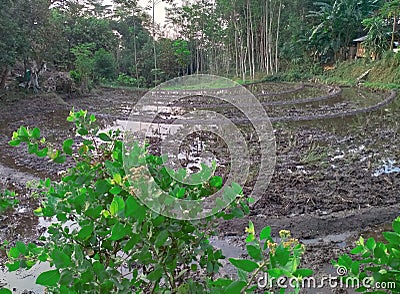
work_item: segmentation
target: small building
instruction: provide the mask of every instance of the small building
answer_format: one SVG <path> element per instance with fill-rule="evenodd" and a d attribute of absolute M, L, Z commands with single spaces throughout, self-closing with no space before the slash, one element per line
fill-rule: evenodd
<path fill-rule="evenodd" d="M 363 43 L 367 38 L 367 36 L 363 36 L 358 38 L 353 40 L 353 41 L 356 45 L 356 47 L 354 46 L 349 48 L 354 48 L 353 51 L 352 53 L 351 51 L 351 57 L 355 59 L 362 57 L 366 57 L 366 50 L 364 46 L 363 47 Z M 400 51 L 399 45 L 400 45 L 398 41 L 395 41 L 393 45 L 393 52 L 397 53 L 398 52 Z M 376 55 L 375 53 L 371 53 L 371 59 L 375 60 L 376 59 Z M 388 46 L 389 48 L 390 41 L 389 39 L 388 42 Z"/>
<path fill-rule="evenodd" d="M 362 43 L 363 42 L 366 40 L 367 36 L 363 36 L 353 40 L 354 43 L 356 43 L 356 50 L 355 55 L 351 55 L 356 59 L 361 57 L 365 57 L 366 51 L 366 50 Z"/>

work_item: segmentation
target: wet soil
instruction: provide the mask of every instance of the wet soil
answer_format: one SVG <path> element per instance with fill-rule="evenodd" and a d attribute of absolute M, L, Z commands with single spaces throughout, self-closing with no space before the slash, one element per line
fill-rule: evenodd
<path fill-rule="evenodd" d="M 245 228 L 251 219 L 255 225 L 256 231 L 260 231 L 264 226 L 271 226 L 275 236 L 281 228 L 290 230 L 293 236 L 305 244 L 307 249 L 302 266 L 314 269 L 319 276 L 334 272 L 329 262 L 343 252 L 348 252 L 360 235 L 377 237 L 400 212 L 400 173 L 373 175 L 387 159 L 400 160 L 399 141 L 399 104 L 397 100 L 374 112 L 341 118 L 299 122 L 277 122 L 273 124 L 277 145 L 277 164 L 268 189 L 254 205 L 249 216 L 234 222 L 221 222 L 219 236 L 214 242 L 215 246 L 222 248 L 227 256 L 236 257 L 244 253 Z M 30 196 L 33 190 L 25 186 L 27 182 L 44 178 L 59 179 L 59 172 L 67 168 L 27 154 L 24 147 L 12 148 L 7 144 L 13 132 L 20 126 L 39 127 L 46 138 L 57 145 L 65 138 L 74 134 L 73 126 L 65 121 L 70 109 L 86 109 L 97 116 L 104 126 L 112 125 L 117 119 L 123 120 L 128 118 L 131 108 L 145 92 L 110 89 L 100 89 L 92 94 L 80 97 L 71 97 L 53 94 L 32 95 L 9 93 L 0 97 L 0 188 L 16 189 L 20 198 L 20 206 L 0 216 L 0 244 L 6 239 L 12 243 L 18 240 L 33 241 L 44 231 L 33 211 L 41 200 Z M 355 89 L 347 89 L 337 100 L 321 102 L 317 108 L 326 113 L 351 109 L 375 104 L 385 99 L 390 93 Z M 297 97 L 307 97 L 311 94 L 318 95 L 328 94 L 330 87 L 322 87 L 301 93 L 306 86 L 291 84 L 270 84 L 257 87 L 255 92 L 259 94 L 271 93 L 275 96 L 280 91 L 294 90 Z M 316 112 L 315 105 L 302 104 L 293 106 L 293 115 Z M 270 111 L 278 116 L 289 112 L 286 107 L 275 107 Z M 0 251 L 0 264 L 5 261 L 4 252 Z M 325 289 L 322 293 L 332 293 L 331 289 Z M 232 274 L 228 268 L 226 274 Z M 0 272 L 0 286 L 2 281 Z"/>

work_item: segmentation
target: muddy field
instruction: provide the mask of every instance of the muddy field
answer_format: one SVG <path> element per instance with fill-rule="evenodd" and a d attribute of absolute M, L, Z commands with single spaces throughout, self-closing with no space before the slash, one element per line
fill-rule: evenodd
<path fill-rule="evenodd" d="M 373 112 L 366 111 L 388 98 L 392 93 L 362 89 L 345 89 L 334 97 L 309 102 L 297 101 L 330 95 L 335 87 L 295 84 L 265 84 L 249 88 L 264 101 L 287 101 L 278 106 L 269 105 L 264 107 L 272 118 L 277 146 L 277 164 L 268 189 L 254 206 L 249 217 L 238 221 L 221 223 L 219 237 L 214 241 L 228 257 L 241 255 L 244 243 L 245 229 L 250 218 L 258 231 L 269 224 L 275 234 L 282 229 L 288 229 L 308 247 L 303 266 L 313 268 L 319 276 L 335 272 L 329 262 L 341 253 L 348 252 L 360 234 L 365 237 L 378 236 L 399 213 L 400 173 L 382 174 L 377 173 L 387 160 L 400 160 L 399 139 L 400 104 L 398 99 L 392 99 Z M 25 183 L 42 178 L 58 179 L 63 167 L 29 155 L 23 148 L 12 148 L 7 144 L 13 132 L 20 126 L 39 127 L 48 140 L 57 144 L 63 139 L 74 134 L 73 126 L 65 121 L 71 109 L 85 109 L 96 114 L 104 127 L 113 125 L 116 120 L 123 120 L 127 118 L 132 107 L 145 92 L 110 89 L 98 89 L 94 93 L 81 97 L 72 97 L 54 94 L 38 95 L 7 93 L 0 97 L 0 187 L 16 190 L 20 198 L 20 204 L 17 209 L 0 216 L 0 241 L 33 240 L 45 230 L 42 220 L 34 216 L 32 212 L 38 204 L 38 199 L 31 196 L 32 191 Z M 0 284 L 7 284 L 17 291 L 32 290 L 37 293 L 41 291 L 14 281 L 0 273 Z M 238 116 L 234 113 L 208 100 L 206 109 L 220 110 L 223 115 Z M 0 252 L 0 262 L 5 262 L 4 252 Z M 193 107 L 198 107 L 199 101 L 190 101 Z M 301 121 L 296 121 L 297 116 L 307 117 Z M 331 289 L 325 289 L 322 293 L 332 293 Z M 358 109 L 366 110 L 357 114 Z M 331 118 L 322 119 L 324 115 Z"/>

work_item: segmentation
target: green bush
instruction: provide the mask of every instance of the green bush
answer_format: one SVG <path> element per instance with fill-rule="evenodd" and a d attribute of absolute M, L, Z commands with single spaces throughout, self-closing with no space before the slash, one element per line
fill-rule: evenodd
<path fill-rule="evenodd" d="M 75 124 L 77 138 L 64 140 L 60 151 L 43 139 L 38 128 L 31 129 L 21 126 L 13 135 L 9 145 L 18 146 L 22 143 L 27 144 L 29 153 L 63 164 L 67 160 L 74 163 L 62 177 L 61 181 L 41 180 L 38 186 L 43 201 L 40 207 L 34 211 L 36 215 L 51 218 L 52 222 L 44 236 L 40 237 L 40 242 L 25 244 L 19 241 L 12 247 L 5 242 L 9 259 L 6 265 L 9 271 L 15 271 L 21 268 L 30 268 L 38 262 L 49 262 L 53 268 L 40 274 L 35 283 L 45 286 L 50 293 L 249 293 L 256 289 L 258 276 L 266 272 L 272 277 L 288 276 L 299 281 L 313 271 L 298 268 L 305 247 L 289 236 L 289 231 L 281 231 L 279 242 L 273 241 L 270 227 L 263 228 L 257 240 L 253 224 L 249 224 L 246 248 L 250 259 L 229 259 L 238 270 L 238 279 L 215 278 L 221 267 L 222 251 L 210 245 L 209 237 L 215 235 L 219 219 L 229 220 L 242 217 L 250 212 L 248 204 L 251 199 L 246 198 L 237 184 L 225 188 L 223 196 L 234 200 L 226 209 L 202 220 L 179 220 L 166 217 L 144 206 L 134 192 L 154 180 L 170 196 L 181 199 L 204 199 L 222 188 L 222 178 L 212 175 L 212 169 L 204 166 L 201 171 L 193 176 L 209 179 L 200 184 L 184 184 L 171 177 L 162 157 L 148 155 L 145 147 L 134 144 L 127 156 L 133 174 L 126 174 L 123 161 L 124 149 L 119 129 L 101 133 L 95 117 L 82 110 L 78 112 L 71 112 L 67 120 Z M 150 169 L 152 180 L 139 176 L 138 186 L 128 178 L 138 178 L 136 171 Z M 160 205 L 168 206 L 161 200 Z M 150 198 L 157 197 L 149 193 Z M 298 286 L 294 291 L 299 292 Z M 180 174 L 183 169 L 174 175 Z"/>
<path fill-rule="evenodd" d="M 136 87 L 140 87 L 144 86 L 144 79 L 141 77 L 138 79 L 135 78 L 123 73 L 120 73 L 116 81 L 119 86 Z"/>
<path fill-rule="evenodd" d="M 254 291 L 261 288 L 270 291 L 285 293 L 285 288 L 279 288 L 277 283 L 280 278 L 285 277 L 291 280 L 292 284 L 294 293 L 300 293 L 303 278 L 307 277 L 313 274 L 312 270 L 304 268 L 299 268 L 300 264 L 301 258 L 305 251 L 305 246 L 299 243 L 297 239 L 292 238 L 290 231 L 282 230 L 279 233 L 279 242 L 274 241 L 271 235 L 271 227 L 263 227 L 257 240 L 253 223 L 250 220 L 249 227 L 245 229 L 248 234 L 246 241 L 246 249 L 248 254 L 251 259 L 240 259 L 230 258 L 229 261 L 237 268 L 238 280 L 232 283 L 232 281 L 220 279 L 216 283 L 221 283 L 226 282 L 226 288 L 224 293 L 246 293 Z"/>
<path fill-rule="evenodd" d="M 62 178 L 60 182 L 52 182 L 48 179 L 41 181 L 39 186 L 44 200 L 40 208 L 34 211 L 36 215 L 56 219 L 48 229 L 48 236 L 39 238 L 44 245 L 40 246 L 32 243 L 26 245 L 20 242 L 8 251 L 9 261 L 6 265 L 11 272 L 21 268 L 30 268 L 37 262 L 50 262 L 54 269 L 40 274 L 35 282 L 47 287 L 51 293 L 83 293 L 95 291 L 99 293 L 118 293 L 174 291 L 184 284 L 201 268 L 209 277 L 218 272 L 223 254 L 209 244 L 208 237 L 214 234 L 217 218 L 232 218 L 236 215 L 243 216 L 249 209 L 240 189 L 228 189 L 235 199 L 228 211 L 221 212 L 204 220 L 188 221 L 167 218 L 147 208 L 131 193 L 132 188 L 123 167 L 122 156 L 123 145 L 120 140 L 120 131 L 100 132 L 93 115 L 89 116 L 85 111 L 72 112 L 67 120 L 76 124 L 77 140 L 69 139 L 64 142 L 61 150 L 57 150 L 43 139 L 38 128 L 32 129 L 22 127 L 14 133 L 9 145 L 16 146 L 27 143 L 29 153 L 42 157 L 48 157 L 56 163 L 63 163 L 70 157 L 75 163 Z M 144 147 L 136 146 L 132 151 L 132 158 L 138 159 L 138 168 L 147 163 L 151 166 L 155 179 L 167 192 L 176 197 L 206 197 L 221 188 L 222 180 L 218 177 L 211 177 L 210 181 L 203 184 L 191 186 L 181 184 L 172 179 L 163 167 L 161 158 L 147 155 Z"/>
<path fill-rule="evenodd" d="M 71 78 L 74 82 L 76 84 L 80 84 L 82 80 L 82 74 L 77 70 L 71 70 L 69 73 Z"/>
<path fill-rule="evenodd" d="M 372 238 L 365 240 L 361 236 L 358 241 L 357 246 L 350 252 L 357 257 L 353 258 L 346 254 L 339 257 L 338 261 L 333 262 L 334 266 L 343 268 L 346 275 L 341 277 L 343 285 L 353 285 L 354 277 L 359 281 L 359 286 L 355 291 L 365 293 L 400 293 L 400 216 L 394 220 L 392 226 L 394 231 L 382 233 L 387 242 L 379 242 Z"/>
<path fill-rule="evenodd" d="M 16 206 L 19 202 L 17 198 L 15 192 L 7 190 L 0 192 L 0 213 L 1 213 L 10 208 Z"/>

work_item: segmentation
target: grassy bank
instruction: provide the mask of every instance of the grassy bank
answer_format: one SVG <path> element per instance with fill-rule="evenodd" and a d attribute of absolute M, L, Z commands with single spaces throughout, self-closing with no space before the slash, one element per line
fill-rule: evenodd
<path fill-rule="evenodd" d="M 400 89 L 400 54 L 388 53 L 382 59 L 374 61 L 366 59 L 361 59 L 354 61 L 349 61 L 338 63 L 335 68 L 318 77 L 321 81 L 331 83 L 347 85 L 356 85 L 358 82 L 358 78 L 368 71 L 370 72 L 362 79 L 363 86 L 382 89 Z"/>

